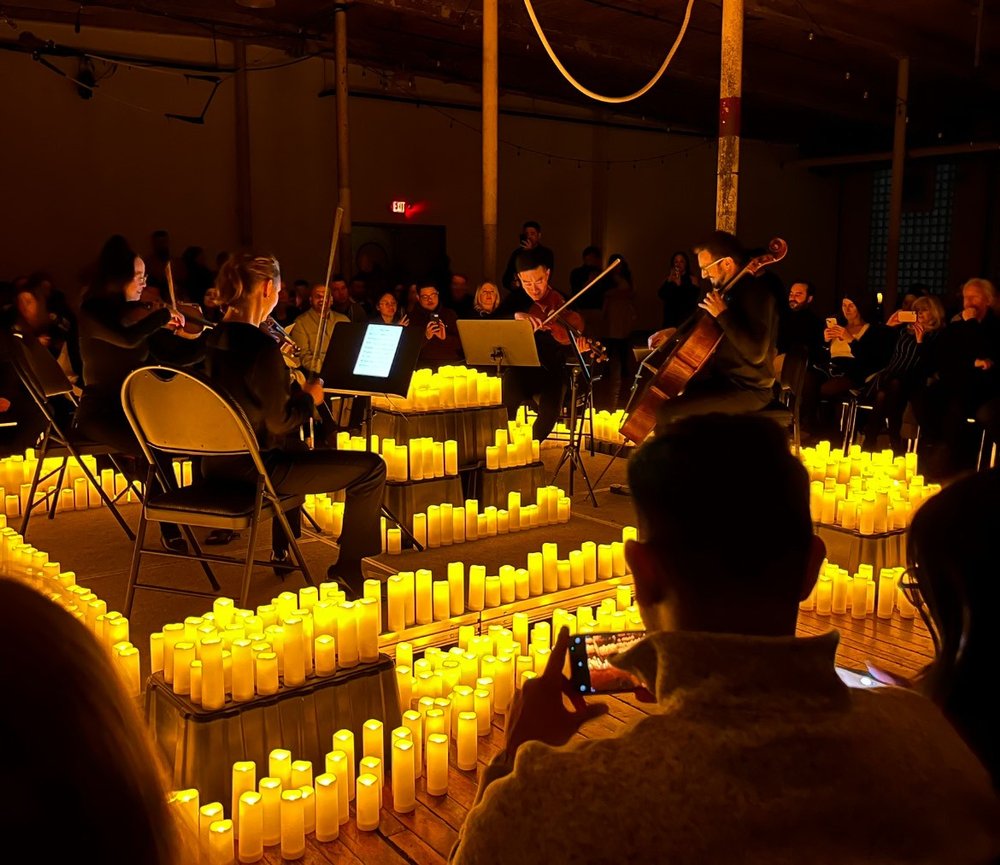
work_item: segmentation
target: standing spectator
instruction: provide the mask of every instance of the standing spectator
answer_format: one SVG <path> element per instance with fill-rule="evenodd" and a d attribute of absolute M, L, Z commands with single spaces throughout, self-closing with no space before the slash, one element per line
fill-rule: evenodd
<path fill-rule="evenodd" d="M 579 292 L 601 272 L 601 250 L 596 246 L 591 245 L 585 248 L 582 253 L 582 263 L 570 272 L 570 297 L 574 296 Z M 601 294 L 599 285 L 595 285 L 575 302 L 578 309 L 601 309 L 603 298 Z"/>
<path fill-rule="evenodd" d="M 537 250 L 542 263 L 551 273 L 554 268 L 554 255 L 551 249 L 542 244 L 542 230 L 540 224 L 534 220 L 529 220 L 523 223 L 518 247 L 511 252 L 502 278 L 503 287 L 509 292 L 520 289 L 516 267 L 516 257 L 525 250 Z"/>
<path fill-rule="evenodd" d="M 689 257 L 684 251 L 677 251 L 672 255 L 670 271 L 657 293 L 663 305 L 663 315 L 662 328 L 677 328 L 696 310 L 700 292 L 699 288 L 692 278 Z"/>

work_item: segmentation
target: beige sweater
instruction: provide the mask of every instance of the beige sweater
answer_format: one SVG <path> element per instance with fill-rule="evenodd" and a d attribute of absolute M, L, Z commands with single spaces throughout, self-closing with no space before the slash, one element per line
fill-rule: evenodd
<path fill-rule="evenodd" d="M 955 865 L 987 862 L 1000 855 L 1000 807 L 985 771 L 930 701 L 902 689 L 855 690 L 844 687 L 834 669 L 837 633 L 814 638 L 764 638 L 682 632 L 653 634 L 622 657 L 621 666 L 632 669 L 653 687 L 659 710 L 614 738 L 577 742 L 556 748 L 532 741 L 519 749 L 512 769 L 501 754 L 483 775 L 479 802 L 469 814 L 451 858 L 455 863 L 618 863 L 818 865 L 829 863 L 929 863 Z"/>

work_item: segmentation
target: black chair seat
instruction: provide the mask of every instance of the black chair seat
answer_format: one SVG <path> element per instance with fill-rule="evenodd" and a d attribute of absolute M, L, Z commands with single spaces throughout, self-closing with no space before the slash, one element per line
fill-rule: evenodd
<path fill-rule="evenodd" d="M 257 494 L 255 486 L 251 484 L 225 483 L 205 481 L 166 492 L 151 492 L 147 494 L 147 515 L 149 519 L 210 527 L 223 527 L 221 523 L 216 526 L 216 521 L 225 521 L 225 527 L 244 528 L 249 526 L 253 516 Z M 283 510 L 302 505 L 304 496 L 281 496 L 280 500 Z M 265 500 L 262 507 L 262 515 L 270 515 L 272 508 Z"/>

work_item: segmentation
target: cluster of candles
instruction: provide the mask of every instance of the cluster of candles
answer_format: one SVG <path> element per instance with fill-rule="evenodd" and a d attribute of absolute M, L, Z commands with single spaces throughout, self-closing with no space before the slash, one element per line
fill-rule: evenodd
<path fill-rule="evenodd" d="M 404 399 L 373 396 L 373 405 L 397 411 L 416 412 L 469 407 L 502 405 L 501 379 L 495 375 L 461 366 L 446 366 L 435 371 L 425 368 L 415 370 L 411 379 L 407 395 Z"/>
<path fill-rule="evenodd" d="M 509 491 L 506 510 L 487 505 L 480 514 L 478 499 L 466 499 L 464 505 L 457 506 L 447 502 L 429 506 L 427 511 L 414 513 L 412 523 L 412 535 L 424 548 L 434 548 L 478 540 L 549 525 L 568 522 L 571 514 L 571 501 L 560 487 L 550 486 L 536 487 L 535 504 L 522 505 L 520 491 Z M 402 547 L 402 533 L 400 528 L 387 528 L 385 549 L 390 554 L 400 554 Z"/>
<path fill-rule="evenodd" d="M 215 598 L 211 611 L 170 624 L 150 635 L 150 668 L 153 673 L 161 672 L 174 692 L 209 710 L 222 709 L 228 700 L 238 703 L 303 685 L 310 677 L 331 677 L 340 669 L 377 661 L 379 652 L 381 582 L 367 579 L 363 599 L 349 602 L 335 581 L 304 587 L 297 593 L 286 591 L 255 610 L 239 609 L 231 598 Z"/>
<path fill-rule="evenodd" d="M 917 456 L 914 452 L 896 457 L 890 449 L 875 453 L 862 452 L 859 445 L 853 445 L 846 455 L 839 447 L 831 450 L 829 442 L 821 442 L 814 448 L 802 448 L 801 457 L 809 473 L 811 482 L 810 504 L 813 522 L 842 527 L 864 535 L 881 533 L 906 528 L 921 503 L 941 489 L 939 484 L 925 484 L 923 476 L 917 473 Z"/>
<path fill-rule="evenodd" d="M 75 571 L 63 571 L 59 562 L 50 562 L 47 553 L 25 543 L 23 537 L 7 524 L 7 517 L 0 513 L 0 571 L 4 576 L 18 579 L 28 583 L 66 609 L 91 630 L 111 654 L 114 665 L 130 695 L 137 698 L 141 693 L 140 652 L 129 640 L 129 622 L 120 612 L 108 610 L 107 602 L 100 598 L 90 589 L 77 584 Z"/>
<path fill-rule="evenodd" d="M 495 430 L 494 445 L 486 447 L 485 463 L 487 470 L 497 470 L 528 465 L 539 460 L 540 443 L 532 438 L 532 427 L 517 420 L 508 421 L 508 428 Z"/>
<path fill-rule="evenodd" d="M 625 443 L 626 439 L 619 431 L 626 418 L 626 413 L 622 408 L 612 412 L 605 410 L 596 411 L 589 407 L 576 421 L 578 433 L 586 437 L 592 435 L 595 441 L 617 445 Z M 570 429 L 565 421 L 559 420 L 547 439 L 542 443 L 542 447 L 561 446 L 570 439 Z M 523 406 L 518 411 L 518 422 L 523 425 L 531 426 L 536 416 L 535 411 Z"/>
<path fill-rule="evenodd" d="M 842 614 L 850 613 L 853 618 L 860 619 L 873 614 L 882 619 L 891 618 L 895 609 L 904 619 L 913 619 L 916 614 L 916 608 L 900 585 L 900 579 L 905 571 L 904 567 L 884 567 L 880 569 L 877 584 L 874 575 L 874 567 L 870 564 L 861 564 L 853 577 L 847 570 L 826 561 L 819 578 L 808 598 L 800 602 L 800 609 L 814 611 L 819 615 Z"/>
<path fill-rule="evenodd" d="M 411 627 L 449 619 L 469 611 L 479 611 L 569 588 L 627 575 L 624 547 L 627 540 L 638 536 L 635 527 L 627 526 L 622 529 L 622 540 L 604 544 L 587 541 L 577 550 L 570 551 L 566 558 L 560 558 L 557 542 L 543 543 L 541 551 L 528 553 L 526 569 L 503 564 L 496 575 L 487 575 L 484 565 L 469 565 L 467 580 L 465 562 L 449 562 L 445 579 L 435 579 L 431 569 L 401 572 L 390 576 L 386 582 L 387 606 L 386 627 L 388 632 L 397 634 Z"/>
<path fill-rule="evenodd" d="M 439 442 L 429 437 L 411 438 L 407 444 L 398 445 L 394 438 L 386 438 L 380 441 L 378 436 L 373 434 L 371 438 L 370 451 L 382 456 L 387 468 L 387 479 L 392 482 L 403 482 L 455 476 L 459 472 L 457 440 Z M 338 450 L 365 451 L 369 449 L 368 439 L 363 436 L 352 436 L 346 432 L 339 432 L 336 441 Z"/>

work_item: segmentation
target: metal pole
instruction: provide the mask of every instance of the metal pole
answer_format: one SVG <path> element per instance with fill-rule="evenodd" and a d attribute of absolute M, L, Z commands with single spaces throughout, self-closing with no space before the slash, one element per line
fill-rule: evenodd
<path fill-rule="evenodd" d="M 340 4 L 335 11 L 336 110 L 337 114 L 337 167 L 339 206 L 344 209 L 338 248 L 340 271 L 348 278 L 351 274 L 353 258 L 351 242 L 352 217 L 350 182 L 349 122 L 348 111 L 348 68 L 346 7 Z"/>
<path fill-rule="evenodd" d="M 901 58 L 898 62 L 896 106 L 892 158 L 889 220 L 887 248 L 885 296 L 883 310 L 891 311 L 896 308 L 898 294 L 900 234 L 902 211 L 903 185 L 906 150 L 906 131 L 909 67 L 909 58 Z"/>
<path fill-rule="evenodd" d="M 482 264 L 484 279 L 495 280 L 497 276 L 498 194 L 498 0 L 483 0 L 482 112 L 482 171 L 483 235 Z"/>
<path fill-rule="evenodd" d="M 736 232 L 737 214 L 740 137 L 741 85 L 743 41 L 744 0 L 722 0 L 720 98 L 717 185 L 716 228 L 732 233 Z"/>
<path fill-rule="evenodd" d="M 246 67 L 246 45 L 241 39 L 234 42 L 234 56 L 236 69 L 235 82 L 235 137 L 236 179 L 236 215 L 238 240 L 241 247 L 250 248 L 253 244 L 252 194 L 250 148 L 248 86 Z"/>

